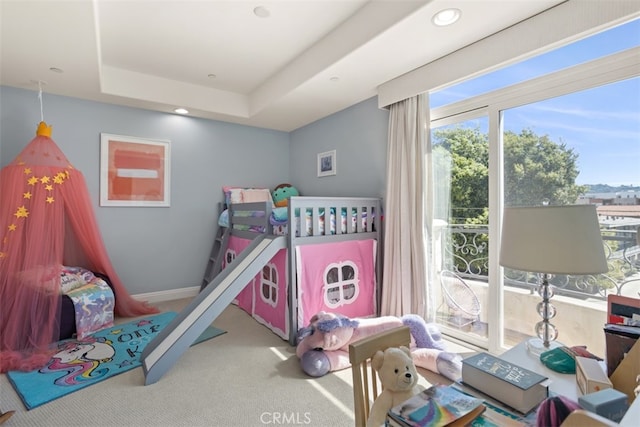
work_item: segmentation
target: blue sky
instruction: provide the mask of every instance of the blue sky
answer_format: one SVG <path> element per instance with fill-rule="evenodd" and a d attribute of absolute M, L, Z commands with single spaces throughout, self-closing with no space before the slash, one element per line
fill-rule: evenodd
<path fill-rule="evenodd" d="M 518 133 L 522 128 L 528 128 L 540 135 L 547 134 L 553 141 L 565 144 L 579 154 L 578 163 L 580 174 L 577 179 L 577 184 L 640 185 L 640 77 L 557 98 L 505 111 L 505 129 Z M 546 54 L 438 92 L 431 95 L 431 107 L 440 106 L 590 60 L 640 45 L 640 20 L 635 20 Z"/>

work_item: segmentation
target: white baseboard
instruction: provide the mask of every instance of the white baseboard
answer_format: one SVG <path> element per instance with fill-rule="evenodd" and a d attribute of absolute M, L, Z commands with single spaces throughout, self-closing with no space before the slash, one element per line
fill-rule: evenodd
<path fill-rule="evenodd" d="M 146 301 L 152 304 L 155 303 L 172 300 L 187 298 L 192 298 L 196 296 L 200 291 L 200 287 L 196 286 L 191 287 L 170 290 L 154 292 L 132 295 L 136 300 Z"/>

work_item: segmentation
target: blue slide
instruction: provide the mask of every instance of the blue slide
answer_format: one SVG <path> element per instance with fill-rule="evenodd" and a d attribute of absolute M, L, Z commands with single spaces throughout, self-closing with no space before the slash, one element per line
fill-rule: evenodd
<path fill-rule="evenodd" d="M 142 354 L 141 360 L 145 376 L 145 385 L 153 384 L 158 381 L 161 376 L 170 369 L 177 360 L 221 313 L 243 289 L 262 269 L 265 264 L 280 250 L 286 247 L 286 240 L 284 236 L 268 236 L 262 235 L 253 240 L 250 245 L 237 256 L 233 263 L 223 270 L 147 345 Z"/>

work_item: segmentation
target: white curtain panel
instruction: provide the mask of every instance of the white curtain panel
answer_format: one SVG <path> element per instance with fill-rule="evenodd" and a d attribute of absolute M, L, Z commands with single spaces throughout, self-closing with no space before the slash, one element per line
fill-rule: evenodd
<path fill-rule="evenodd" d="M 429 299 L 427 289 L 427 257 L 426 228 L 427 218 L 425 214 L 431 194 L 427 189 L 425 165 L 429 138 L 428 134 L 429 110 L 427 94 L 422 94 L 390 106 L 389 128 L 387 158 L 387 183 L 385 207 L 384 262 L 381 309 L 381 314 L 386 315 L 400 316 L 411 313 L 420 315 L 429 321 Z"/>

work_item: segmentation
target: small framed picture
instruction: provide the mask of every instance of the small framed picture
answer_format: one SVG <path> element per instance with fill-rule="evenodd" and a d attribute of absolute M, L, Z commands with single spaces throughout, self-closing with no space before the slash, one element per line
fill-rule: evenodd
<path fill-rule="evenodd" d="M 336 175 L 337 171 L 336 154 L 336 150 L 335 150 L 325 152 L 317 154 L 317 171 L 318 177 L 323 177 L 332 175 Z"/>
<path fill-rule="evenodd" d="M 170 146 L 169 141 L 154 140 L 102 133 L 101 138 L 100 177 L 100 206 L 159 207 L 170 207 Z"/>

